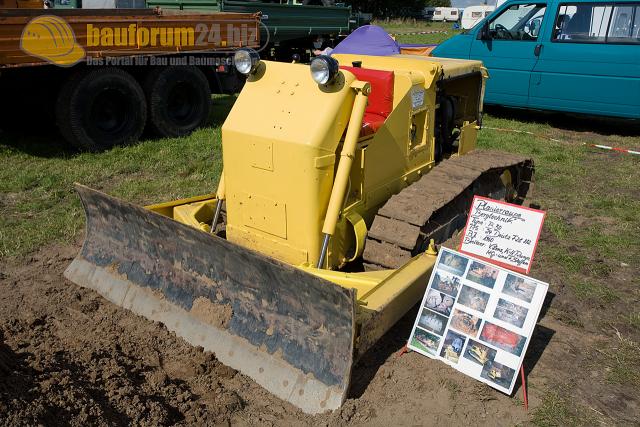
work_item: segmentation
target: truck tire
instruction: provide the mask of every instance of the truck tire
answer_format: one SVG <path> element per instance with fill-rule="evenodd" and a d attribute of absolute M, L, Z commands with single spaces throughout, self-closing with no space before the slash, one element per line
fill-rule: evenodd
<path fill-rule="evenodd" d="M 147 100 L 148 112 L 148 125 L 150 130 L 157 135 L 165 137 L 177 137 L 187 135 L 204 123 L 208 117 L 211 103 L 211 92 L 207 78 L 201 70 L 192 66 L 171 66 L 153 69 L 146 77 L 143 85 Z"/>
<path fill-rule="evenodd" d="M 143 90 L 134 78 L 128 73 L 118 68 L 101 68 L 99 69 L 85 69 L 71 76 L 62 87 L 56 102 L 56 122 L 64 138 L 80 150 L 95 152 L 106 150 L 114 146 L 135 143 L 143 132 L 146 121 L 147 109 Z"/>

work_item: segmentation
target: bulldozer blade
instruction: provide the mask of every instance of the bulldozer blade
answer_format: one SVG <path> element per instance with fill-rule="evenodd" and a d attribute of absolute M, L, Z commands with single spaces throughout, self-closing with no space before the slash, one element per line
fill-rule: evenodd
<path fill-rule="evenodd" d="M 86 237 L 81 251 L 64 273 L 74 283 L 95 290 L 111 302 L 152 320 L 161 322 L 191 344 L 214 352 L 221 362 L 247 375 L 272 393 L 309 413 L 317 413 L 338 408 L 344 401 L 349 386 L 354 350 L 356 297 L 355 290 L 341 287 L 296 268 L 175 221 L 169 218 L 80 185 L 75 185 L 86 212 Z"/>

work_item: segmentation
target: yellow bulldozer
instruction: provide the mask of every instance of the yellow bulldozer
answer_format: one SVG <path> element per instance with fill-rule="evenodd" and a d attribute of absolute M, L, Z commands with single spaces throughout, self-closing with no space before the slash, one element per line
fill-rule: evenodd
<path fill-rule="evenodd" d="M 221 362 L 236 368 L 279 397 L 312 414 L 338 408 L 346 399 L 353 363 L 421 299 L 436 258 L 436 246 L 462 228 L 474 193 L 520 203 L 525 196 L 533 175 L 532 159 L 494 151 L 475 151 L 487 71 L 480 62 L 404 55 L 372 56 L 349 54 L 316 57 L 310 65 L 263 61 L 255 51 L 244 49 L 235 54 L 235 67 L 248 77 L 222 128 L 222 152 L 224 168 L 216 193 L 141 208 L 77 184 L 86 214 L 86 237 L 83 248 L 64 274 L 73 282 L 95 290 L 116 304 L 161 323 L 192 344 L 214 352 Z"/>

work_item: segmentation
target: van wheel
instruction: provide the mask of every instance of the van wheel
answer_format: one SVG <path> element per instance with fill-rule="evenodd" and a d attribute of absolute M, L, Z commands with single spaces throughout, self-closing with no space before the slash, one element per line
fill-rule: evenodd
<path fill-rule="evenodd" d="M 147 99 L 149 115 L 149 129 L 155 134 L 165 137 L 177 137 L 187 135 L 204 123 L 208 117 L 211 103 L 211 94 L 208 81 L 204 74 L 200 69 L 190 66 L 170 66 L 152 70 L 146 77 L 144 84 L 144 89 Z"/>
<path fill-rule="evenodd" d="M 143 132 L 147 113 L 144 93 L 141 87 L 129 73 L 117 68 L 87 69 L 72 75 L 63 86 L 56 101 L 56 123 L 63 137 L 80 150 L 96 152 L 105 150 L 114 146 L 135 143 Z"/>

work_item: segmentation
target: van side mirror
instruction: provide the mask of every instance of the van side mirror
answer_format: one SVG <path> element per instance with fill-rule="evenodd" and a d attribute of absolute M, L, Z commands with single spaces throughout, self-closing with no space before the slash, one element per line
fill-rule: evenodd
<path fill-rule="evenodd" d="M 479 32 L 479 39 L 482 40 L 491 40 L 491 36 L 489 28 L 489 22 L 485 21 L 481 28 Z"/>

